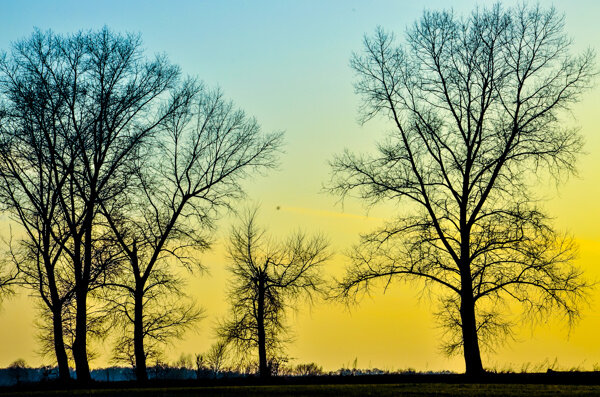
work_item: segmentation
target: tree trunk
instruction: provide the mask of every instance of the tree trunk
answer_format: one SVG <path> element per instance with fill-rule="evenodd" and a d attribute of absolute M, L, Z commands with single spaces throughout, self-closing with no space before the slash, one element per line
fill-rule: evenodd
<path fill-rule="evenodd" d="M 475 301 L 473 295 L 473 283 L 471 271 L 471 259 L 470 230 L 467 224 L 466 206 L 462 206 L 460 217 L 461 232 L 460 263 L 459 267 L 461 279 L 461 302 L 460 309 L 463 343 L 463 349 L 466 373 L 469 376 L 478 376 L 484 373 L 481 357 L 477 332 L 477 326 L 475 312 Z M 463 186 L 463 197 L 467 197 L 466 186 L 470 183 L 466 179 Z M 467 167 L 467 176 L 469 168 L 471 167 Z"/>
<path fill-rule="evenodd" d="M 76 323 L 75 338 L 73 346 L 73 355 L 75 360 L 77 380 L 82 383 L 87 383 L 91 381 L 90 371 L 87 354 L 87 296 L 89 288 L 90 274 L 92 263 L 92 239 L 93 207 L 87 202 L 87 212 L 83 226 L 85 238 L 83 242 L 84 255 L 83 262 L 79 261 L 75 263 L 76 281 Z M 80 258 L 79 252 L 76 252 L 77 258 Z M 94 199 L 90 199 L 90 203 L 94 203 Z M 79 240 L 79 247 L 81 247 L 81 240 Z M 94 198 L 93 192 L 89 195 Z"/>
<path fill-rule="evenodd" d="M 463 282 L 463 287 L 461 295 L 461 306 L 460 310 L 462 327 L 464 356 L 466 370 L 466 374 L 470 376 L 478 376 L 484 374 L 480 352 L 475 314 L 475 309 L 471 285 L 469 282 L 469 288 L 466 288 Z"/>
<path fill-rule="evenodd" d="M 73 345 L 73 355 L 75 363 L 77 380 L 82 383 L 87 383 L 91 381 L 90 373 L 87 355 L 87 343 L 86 339 L 87 335 L 87 288 L 85 287 L 78 286 L 76 296 L 76 301 L 77 305 L 76 310 L 76 322 L 75 339 Z"/>
<path fill-rule="evenodd" d="M 54 348 L 56 356 L 59 374 L 59 381 L 66 382 L 71 380 L 69 365 L 64 342 L 61 306 L 57 310 L 53 310 L 52 316 L 53 326 L 53 330 Z"/>
<path fill-rule="evenodd" d="M 262 378 L 268 378 L 270 375 L 270 371 L 268 367 L 266 353 L 266 339 L 264 315 L 265 290 L 264 286 L 264 282 L 262 279 L 259 281 L 258 302 L 257 314 L 258 342 L 259 364 L 259 376 Z"/>
<path fill-rule="evenodd" d="M 135 366 L 136 379 L 139 381 L 144 381 L 148 380 L 146 362 L 146 357 L 144 348 L 143 321 L 143 285 L 136 287 L 134 303 L 134 351 L 136 368 Z"/>
<path fill-rule="evenodd" d="M 56 286 L 55 271 L 50 259 L 46 256 L 44 260 L 47 273 L 47 280 L 50 293 L 51 304 L 48 305 L 52 314 L 53 336 L 54 347 L 59 373 L 59 380 L 63 382 L 67 382 L 71 380 L 69 364 L 64 341 L 62 312 L 64 305 L 64 301 L 61 300 L 58 295 L 58 290 Z M 45 246 L 48 246 L 46 239 Z"/>

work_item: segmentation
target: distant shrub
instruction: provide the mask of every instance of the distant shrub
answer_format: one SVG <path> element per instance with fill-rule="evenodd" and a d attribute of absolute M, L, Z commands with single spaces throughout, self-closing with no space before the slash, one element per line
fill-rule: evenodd
<path fill-rule="evenodd" d="M 9 373 L 13 380 L 18 384 L 27 377 L 27 365 L 23 359 L 18 359 L 11 363 L 8 367 Z"/>
<path fill-rule="evenodd" d="M 309 363 L 303 364 L 298 364 L 294 369 L 294 375 L 301 376 L 314 376 L 323 375 L 323 371 L 322 367 L 313 362 Z"/>

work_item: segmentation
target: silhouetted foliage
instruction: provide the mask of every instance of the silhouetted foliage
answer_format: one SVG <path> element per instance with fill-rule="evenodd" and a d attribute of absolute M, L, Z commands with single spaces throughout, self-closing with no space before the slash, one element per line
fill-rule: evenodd
<path fill-rule="evenodd" d="M 228 249 L 228 253 L 231 263 L 229 267 L 232 277 L 229 293 L 229 300 L 231 304 L 231 318 L 224 322 L 219 329 L 220 336 L 235 346 L 239 354 L 248 355 L 252 349 L 258 349 L 259 371 L 260 377 L 269 377 L 273 369 L 273 365 L 268 365 L 278 361 L 278 354 L 284 346 L 286 329 L 285 318 L 286 309 L 292 307 L 297 300 L 303 297 L 311 299 L 313 293 L 320 291 L 323 283 L 321 265 L 330 258 L 328 243 L 324 237 L 319 235 L 311 237 L 299 232 L 280 243 L 269 240 L 265 233 L 256 223 L 257 210 L 248 213 L 240 225 L 232 228 Z"/>
<path fill-rule="evenodd" d="M 395 278 L 420 281 L 440 298 L 438 317 L 447 330 L 445 348 L 448 354 L 463 350 L 468 375 L 483 373 L 479 342 L 489 344 L 505 338 L 513 325 L 507 315 L 512 301 L 522 305 L 526 313 L 538 319 L 558 310 L 571 322 L 579 316 L 578 306 L 589 285 L 572 263 L 576 250 L 572 239 L 556 232 L 531 192 L 532 178 L 546 171 L 557 178 L 575 171 L 575 159 L 581 148 L 580 134 L 561 123 L 561 112 L 573 105 L 588 86 L 594 73 L 594 54 L 589 50 L 575 57 L 569 54 L 571 42 L 563 33 L 564 20 L 555 10 L 523 5 L 506 10 L 499 5 L 487 9 L 477 9 L 467 18 L 458 18 L 451 12 L 427 12 L 406 33 L 406 46 L 397 46 L 392 35 L 379 28 L 373 36 L 364 38 L 364 52 L 353 56 L 350 63 L 357 75 L 356 92 L 363 97 L 362 122 L 384 115 L 394 128 L 375 155 L 356 155 L 346 152 L 333 161 L 332 191 L 342 196 L 355 192 L 368 203 L 392 202 L 404 205 L 398 217 L 375 232 L 365 235 L 350 255 L 352 264 L 338 286 L 339 297 L 352 298 L 369 289 L 373 280 L 383 280 L 386 286 Z"/>

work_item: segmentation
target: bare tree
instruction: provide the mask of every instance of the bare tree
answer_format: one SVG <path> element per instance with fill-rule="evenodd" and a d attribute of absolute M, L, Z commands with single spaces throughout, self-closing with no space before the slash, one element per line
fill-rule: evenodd
<path fill-rule="evenodd" d="M 43 141 L 21 141 L 25 154 L 42 149 L 48 163 L 43 166 L 52 169 L 46 178 L 53 179 L 52 185 L 42 186 L 51 198 L 51 204 L 59 209 L 47 218 L 52 220 L 51 226 L 61 228 L 62 234 L 52 232 L 52 241 L 62 252 L 56 258 L 66 255 L 69 259 L 76 309 L 76 325 L 73 351 L 78 381 L 90 381 L 87 353 L 87 319 L 88 293 L 98 279 L 114 261 L 95 254 L 103 252 L 102 239 L 107 229 L 98 216 L 100 204 L 113 198 L 127 184 L 130 168 L 126 165 L 135 159 L 137 147 L 152 136 L 157 128 L 167 116 L 185 104 L 185 98 L 179 97 L 179 69 L 168 62 L 163 55 L 149 61 L 144 57 L 139 36 L 115 34 L 106 29 L 96 32 L 82 32 L 68 36 L 37 32 L 29 39 L 16 43 L 10 56 L 2 58 L 3 92 L 8 114 L 36 131 L 42 123 L 45 127 L 41 130 Z"/>
<path fill-rule="evenodd" d="M 181 282 L 173 274 L 175 264 L 191 270 L 199 267 L 198 254 L 210 247 L 209 234 L 221 209 L 229 208 L 232 202 L 244 194 L 240 183 L 248 175 L 274 167 L 282 139 L 282 133 L 262 134 L 256 121 L 224 99 L 221 92 L 190 82 L 187 87 L 188 105 L 173 113 L 162 122 L 161 132 L 151 144 L 141 148 L 134 174 L 120 199 L 102 204 L 102 211 L 113 232 L 115 241 L 125 253 L 128 264 L 121 274 L 120 279 L 108 284 L 126 291 L 117 301 L 125 320 L 134 327 L 130 338 L 134 346 L 137 380 L 147 380 L 144 340 L 150 338 L 163 342 L 170 337 L 180 335 L 177 329 L 190 326 L 192 322 L 200 318 L 201 311 L 190 305 L 163 305 L 169 294 L 182 296 Z"/>
<path fill-rule="evenodd" d="M 30 39 L 16 44 L 11 55 L 2 54 L 0 61 L 0 93 L 3 99 L 0 126 L 0 199 L 2 210 L 23 227 L 26 237 L 14 244 L 11 237 L 10 250 L 13 262 L 20 268 L 24 282 L 38 293 L 43 303 L 51 313 L 52 335 L 60 379 L 64 381 L 70 379 L 68 360 L 64 345 L 62 312 L 65 304 L 74 293 L 72 282 L 68 280 L 68 264 L 64 259 L 64 248 L 69 236 L 60 220 L 60 209 L 59 195 L 65 184 L 74 159 L 58 164 L 56 157 L 66 158 L 72 153 L 70 145 L 60 133 L 60 124 L 58 120 L 65 117 L 66 109 L 55 87 L 51 84 L 52 76 L 46 65 L 53 62 L 53 47 L 48 38 L 38 32 Z"/>
<path fill-rule="evenodd" d="M 226 340 L 220 339 L 214 343 L 203 357 L 206 364 L 212 373 L 215 378 L 217 378 L 224 367 L 227 359 L 228 353 L 228 343 Z"/>
<path fill-rule="evenodd" d="M 467 375 L 483 373 L 479 343 L 502 339 L 511 328 L 507 315 L 509 301 L 520 303 L 534 317 L 560 311 L 572 322 L 579 316 L 578 305 L 589 284 L 583 279 L 581 271 L 572 264 L 575 253 L 572 240 L 555 232 L 532 194 L 532 178 L 542 172 L 558 177 L 575 171 L 575 158 L 581 148 L 580 135 L 560 122 L 561 112 L 579 99 L 594 75 L 594 55 L 590 50 L 576 57 L 569 53 L 571 42 L 563 33 L 564 19 L 553 9 L 522 6 L 505 10 L 498 4 L 489 9 L 477 9 L 467 18 L 458 18 L 450 12 L 427 12 L 407 33 L 405 46 L 396 46 L 393 36 L 378 28 L 374 36 L 364 38 L 364 52 L 353 56 L 350 63 L 357 75 L 356 92 L 363 97 L 362 118 L 363 123 L 380 114 L 390 120 L 394 128 L 385 142 L 379 144 L 376 156 L 357 156 L 347 152 L 333 160 L 332 190 L 343 197 L 352 191 L 371 204 L 389 201 L 405 204 L 403 214 L 377 231 L 366 235 L 350 255 L 352 264 L 339 284 L 339 295 L 347 298 L 369 289 L 373 280 L 382 279 L 387 285 L 395 278 L 420 281 L 441 299 L 440 321 L 449 328 L 447 352 L 464 352 Z"/>
<path fill-rule="evenodd" d="M 313 293 L 320 291 L 323 281 L 320 267 L 329 257 L 328 243 L 324 237 L 319 235 L 309 237 L 299 231 L 280 244 L 269 241 L 263 230 L 257 226 L 256 210 L 248 213 L 241 225 L 233 228 L 230 237 L 228 252 L 231 263 L 229 269 L 232 275 L 229 299 L 231 306 L 231 318 L 223 323 L 219 329 L 220 337 L 234 344 L 242 354 L 248 354 L 249 349 L 258 348 L 259 376 L 268 378 L 271 374 L 269 362 L 275 359 L 285 341 L 283 337 L 287 329 L 285 322 L 285 312 L 301 297 L 311 298 Z"/>

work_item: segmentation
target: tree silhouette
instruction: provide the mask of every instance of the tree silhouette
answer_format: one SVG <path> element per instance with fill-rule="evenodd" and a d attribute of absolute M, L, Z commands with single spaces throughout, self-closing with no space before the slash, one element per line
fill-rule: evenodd
<path fill-rule="evenodd" d="M 73 283 L 68 277 L 68 263 L 64 259 L 64 247 L 69 237 L 64 224 L 60 221 L 61 209 L 59 197 L 73 166 L 74 156 L 65 164 L 57 164 L 55 157 L 68 158 L 71 154 L 70 144 L 61 132 L 58 120 L 67 114 L 66 102 L 60 100 L 60 94 L 52 83 L 52 77 L 46 65 L 53 62 L 51 53 L 55 46 L 50 38 L 37 32 L 29 39 L 15 45 L 10 56 L 4 55 L 0 61 L 0 91 L 4 101 L 1 114 L 0 135 L 0 199 L 6 212 L 23 227 L 26 237 L 15 244 L 11 243 L 10 250 L 14 261 L 20 269 L 25 283 L 38 293 L 43 303 L 51 313 L 52 339 L 61 381 L 70 379 L 68 360 L 63 337 L 63 314 L 64 306 L 74 293 Z"/>
<path fill-rule="evenodd" d="M 594 55 L 590 50 L 578 56 L 569 55 L 570 41 L 563 33 L 563 18 L 553 9 L 522 6 L 506 10 L 498 4 L 489 9 L 478 9 L 465 19 L 458 18 L 451 12 L 426 12 L 407 33 L 405 46 L 396 46 L 393 35 L 378 29 L 373 37 L 364 38 L 364 53 L 352 56 L 351 65 L 357 75 L 356 92 L 363 97 L 362 122 L 379 115 L 386 117 L 395 128 L 373 156 L 357 156 L 347 152 L 333 160 L 332 191 L 343 196 L 355 191 L 370 204 L 385 202 L 403 203 L 402 214 L 379 230 L 364 236 L 351 254 L 352 264 L 339 282 L 338 296 L 348 298 L 369 289 L 373 280 L 380 279 L 388 283 L 397 278 L 420 281 L 441 299 L 440 320 L 448 328 L 446 352 L 463 351 L 467 375 L 483 373 L 479 343 L 501 340 L 512 328 L 506 316 L 511 301 L 523 305 L 526 314 L 543 315 L 559 310 L 571 321 L 578 317 L 578 304 L 588 285 L 579 270 L 571 264 L 575 254 L 572 240 L 554 231 L 532 193 L 532 178 L 544 171 L 556 177 L 573 172 L 581 143 L 578 132 L 563 125 L 560 113 L 578 100 L 593 76 Z"/>
<path fill-rule="evenodd" d="M 218 377 L 220 372 L 224 369 L 228 354 L 228 345 L 227 341 L 221 339 L 212 344 L 208 351 L 204 356 L 204 359 L 213 376 L 216 378 Z"/>
<path fill-rule="evenodd" d="M 29 242 L 34 245 L 31 257 L 45 260 L 44 268 L 37 276 L 42 297 L 56 314 L 60 312 L 60 304 L 72 293 L 76 304 L 75 333 L 73 352 L 78 381 L 90 381 L 87 346 L 87 313 L 89 292 L 109 268 L 117 263 L 110 246 L 104 244 L 104 237 L 108 229 L 99 216 L 101 203 L 111 199 L 127 185 L 131 162 L 135 159 L 138 146 L 151 137 L 165 118 L 185 104 L 179 96 L 179 69 L 168 62 L 163 55 L 149 61 L 144 57 L 139 36 L 114 34 L 106 28 L 96 32 L 85 32 L 64 36 L 36 31 L 31 38 L 15 43 L 9 56 L 2 56 L 2 93 L 8 122 L 5 129 L 11 140 L 7 147 L 14 150 L 7 155 L 18 154 L 8 177 L 18 180 L 10 186 L 20 186 L 10 204 L 14 212 L 26 211 L 16 217 L 25 228 L 30 227 Z M 59 278 L 71 287 L 57 294 L 51 277 Z M 68 258 L 67 270 L 57 275 L 56 265 L 64 257 Z M 27 172 L 19 182 L 17 175 L 21 167 Z M 61 363 L 65 359 L 57 346 L 57 354 Z M 31 195 L 25 187 L 30 185 L 35 187 Z M 31 164 L 37 158 L 44 162 Z M 28 178 L 33 173 L 36 179 Z"/>
<path fill-rule="evenodd" d="M 232 228 L 228 249 L 231 264 L 229 268 L 232 275 L 229 297 L 231 305 L 231 318 L 220 325 L 219 334 L 225 340 L 235 345 L 240 353 L 248 355 L 249 349 L 258 349 L 259 375 L 264 378 L 272 375 L 269 362 L 273 361 L 285 342 L 283 336 L 286 331 L 285 316 L 286 308 L 293 307 L 298 298 L 304 297 L 311 298 L 313 293 L 320 291 L 323 283 L 320 266 L 329 258 L 328 244 L 324 237 L 317 235 L 311 238 L 302 233 L 296 233 L 280 244 L 269 240 L 262 229 L 256 223 L 257 210 L 247 213 L 240 226 Z"/>
<path fill-rule="evenodd" d="M 103 204 L 102 211 L 114 234 L 114 244 L 119 245 L 127 258 L 125 267 L 109 285 L 120 289 L 122 294 L 113 301 L 128 329 L 133 326 L 133 332 L 125 334 L 123 343 L 134 348 L 137 380 L 147 380 L 144 342 L 149 340 L 163 342 L 169 338 L 180 335 L 179 329 L 183 329 L 199 318 L 201 313 L 194 305 L 186 304 L 181 300 L 183 283 L 174 274 L 174 265 L 178 264 L 187 269 L 199 268 L 198 254 L 210 247 L 209 233 L 220 210 L 230 207 L 234 200 L 244 195 L 240 183 L 248 175 L 275 167 L 277 154 L 282 142 L 282 133 L 262 134 L 256 121 L 224 99 L 221 91 L 209 89 L 190 81 L 186 87 L 188 104 L 164 120 L 161 131 L 151 143 L 140 149 L 134 173 L 123 193 L 115 200 Z M 172 299 L 171 304 L 165 304 L 170 294 Z"/>

